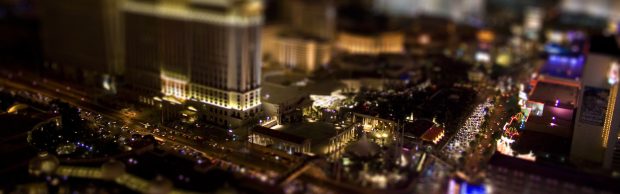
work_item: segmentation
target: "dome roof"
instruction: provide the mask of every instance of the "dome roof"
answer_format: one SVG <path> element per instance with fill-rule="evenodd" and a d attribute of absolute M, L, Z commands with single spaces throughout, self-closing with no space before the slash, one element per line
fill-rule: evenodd
<path fill-rule="evenodd" d="M 103 177 L 109 179 L 114 179 L 121 175 L 123 175 L 125 172 L 125 164 L 119 161 L 114 160 L 110 160 L 110 161 L 105 163 L 101 165 L 102 175 Z"/>
<path fill-rule="evenodd" d="M 31 174 L 38 175 L 43 174 L 41 173 L 49 174 L 53 173 L 59 165 L 60 163 L 57 157 L 46 152 L 40 152 L 38 155 L 29 162 L 29 171 Z"/>
<path fill-rule="evenodd" d="M 366 136 L 367 135 L 363 135 L 358 141 L 349 146 L 347 152 L 355 157 L 364 158 L 370 158 L 375 156 L 379 153 L 380 149 L 379 145 L 369 140 Z"/>

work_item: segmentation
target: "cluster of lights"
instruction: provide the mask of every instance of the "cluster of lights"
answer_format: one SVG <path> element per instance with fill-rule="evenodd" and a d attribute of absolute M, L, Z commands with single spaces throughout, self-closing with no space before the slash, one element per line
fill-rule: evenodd
<path fill-rule="evenodd" d="M 130 158 L 128 160 L 129 165 L 130 164 L 136 165 L 138 162 L 136 159 Z"/>
<path fill-rule="evenodd" d="M 610 132 L 611 124 L 615 108 L 616 98 L 618 87 L 619 86 L 615 85 L 611 87 L 610 95 L 608 101 L 607 110 L 605 119 L 604 126 L 602 133 L 602 146 L 607 149 L 608 137 Z"/>
<path fill-rule="evenodd" d="M 310 97 L 313 102 L 313 106 L 315 107 L 328 108 L 333 107 L 342 100 L 346 98 L 345 96 L 339 95 L 310 95 Z"/>
<path fill-rule="evenodd" d="M 491 60 L 491 56 L 486 52 L 485 52 L 480 51 L 476 53 L 475 57 L 476 61 L 481 62 L 489 62 Z"/>
<path fill-rule="evenodd" d="M 76 142 L 76 144 L 75 142 L 76 146 L 87 149 L 87 150 L 92 151 L 93 149 L 93 147 L 91 146 L 89 146 L 85 144 L 80 142 Z"/>

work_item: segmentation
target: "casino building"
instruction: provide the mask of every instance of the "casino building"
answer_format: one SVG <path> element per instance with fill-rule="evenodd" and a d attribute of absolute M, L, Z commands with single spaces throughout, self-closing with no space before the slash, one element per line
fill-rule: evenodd
<path fill-rule="evenodd" d="M 255 116 L 260 110 L 260 66 L 261 46 L 262 2 L 255 0 L 235 0 L 231 1 L 213 0 L 129 0 L 123 4 L 123 15 L 125 19 L 126 73 L 126 79 L 131 89 L 143 103 L 153 104 L 157 101 L 167 101 L 173 105 L 192 106 L 202 119 L 224 126 L 238 126 L 245 120 Z"/>

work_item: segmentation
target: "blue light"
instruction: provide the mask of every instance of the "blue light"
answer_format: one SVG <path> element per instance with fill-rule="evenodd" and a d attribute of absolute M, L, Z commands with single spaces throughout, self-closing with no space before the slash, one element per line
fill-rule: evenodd
<path fill-rule="evenodd" d="M 465 182 L 464 181 L 461 185 L 461 189 L 459 193 L 462 194 L 486 194 L 486 187 L 485 189 L 484 185 L 471 185 Z"/>
<path fill-rule="evenodd" d="M 568 52 L 569 51 L 565 48 L 560 46 L 561 45 L 553 44 L 546 44 L 544 48 L 545 51 L 551 54 L 559 54 Z"/>

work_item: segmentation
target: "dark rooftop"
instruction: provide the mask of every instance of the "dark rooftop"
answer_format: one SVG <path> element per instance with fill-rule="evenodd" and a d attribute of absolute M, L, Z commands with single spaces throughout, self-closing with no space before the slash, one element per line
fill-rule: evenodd
<path fill-rule="evenodd" d="M 535 162 L 520 159 L 497 153 L 490 158 L 489 166 L 506 168 L 511 170 L 523 172 L 527 174 L 539 175 L 540 176 L 565 182 L 569 182 L 578 185 L 588 186 L 593 188 L 615 192 L 620 192 L 620 184 L 617 184 L 620 180 L 598 175 L 590 174 L 568 168 L 557 166 L 553 166 Z"/>
<path fill-rule="evenodd" d="M 567 158 L 570 153 L 571 141 L 572 139 L 569 137 L 563 137 L 543 132 L 536 131 L 530 130 L 526 130 L 520 134 L 519 139 L 512 145 L 514 150 L 522 154 L 526 154 L 532 151 L 536 156 L 547 155 L 550 161 L 562 161 L 558 158 L 562 157 Z"/>
<path fill-rule="evenodd" d="M 294 143 L 298 144 L 302 144 L 308 139 L 299 136 L 279 131 L 260 126 L 257 126 L 252 129 L 253 132 L 257 133 L 276 138 Z"/>
<path fill-rule="evenodd" d="M 571 86 L 552 83 L 544 81 L 539 81 L 533 91 L 529 98 L 529 100 L 538 102 L 543 103 L 547 106 L 556 106 L 557 101 L 557 107 L 561 107 L 569 109 L 576 107 L 579 90 L 579 88 Z"/>
<path fill-rule="evenodd" d="M 408 122 L 404 124 L 404 128 L 405 132 L 410 134 L 417 138 L 421 137 L 427 130 L 431 128 L 434 124 L 432 121 L 425 119 L 417 119 L 416 121 L 412 122 Z"/>
<path fill-rule="evenodd" d="M 212 193 L 229 186 L 233 189 L 241 193 L 280 193 L 280 191 L 257 181 L 237 176 L 231 172 L 216 168 L 207 168 L 207 171 L 199 171 L 195 162 L 174 154 L 162 153 L 156 153 L 157 150 L 142 154 L 132 155 L 122 159 L 125 160 L 131 158 L 139 162 L 136 164 L 129 164 L 127 167 L 127 172 L 138 176 L 147 180 L 153 180 L 159 175 L 168 178 L 173 184 L 175 188 L 193 191 Z M 202 165 L 213 165 L 207 162 Z"/>
<path fill-rule="evenodd" d="M 620 48 L 617 41 L 616 37 L 612 36 L 608 36 L 596 35 L 591 37 L 590 42 L 590 52 L 595 53 L 607 55 L 616 57 L 620 57 Z"/>

